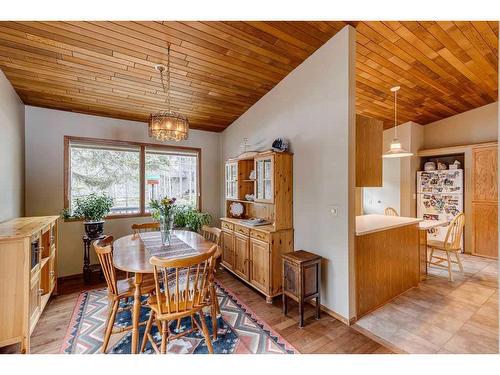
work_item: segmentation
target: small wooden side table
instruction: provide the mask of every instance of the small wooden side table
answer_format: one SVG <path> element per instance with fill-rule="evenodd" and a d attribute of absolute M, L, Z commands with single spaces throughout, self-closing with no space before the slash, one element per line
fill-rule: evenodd
<path fill-rule="evenodd" d="M 282 255 L 283 295 L 282 294 L 283 304 L 283 314 L 286 315 L 288 307 L 287 302 L 287 296 L 299 303 L 299 326 L 301 329 L 304 325 L 304 302 L 314 298 L 316 299 L 316 319 L 320 319 L 320 297 L 321 263 L 321 257 L 315 254 L 302 250 L 288 253 Z"/>

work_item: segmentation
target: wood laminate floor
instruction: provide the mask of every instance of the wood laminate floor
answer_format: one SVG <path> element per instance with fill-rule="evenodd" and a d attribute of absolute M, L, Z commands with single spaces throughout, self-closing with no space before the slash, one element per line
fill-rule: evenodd
<path fill-rule="evenodd" d="M 305 326 L 302 330 L 297 327 L 298 320 L 297 305 L 290 300 L 289 316 L 282 316 L 281 301 L 278 297 L 273 304 L 267 304 L 264 297 L 229 273 L 222 270 L 216 275 L 222 284 L 229 289 L 261 318 L 302 353 L 365 353 L 388 354 L 393 353 L 389 349 L 367 337 L 353 328 L 348 326 L 324 313 L 319 321 L 314 319 L 314 310 L 312 306 L 307 305 L 305 309 Z M 58 353 L 65 335 L 77 298 L 82 290 L 103 287 L 105 284 L 95 284 L 90 287 L 84 286 L 80 278 L 61 281 L 59 285 L 59 295 L 51 298 L 42 315 L 31 337 L 31 353 Z M 19 353 L 19 345 L 12 345 L 0 349 L 0 353 Z"/>
<path fill-rule="evenodd" d="M 418 286 L 406 292 L 389 303 L 360 319 L 354 326 L 361 331 L 397 352 L 418 353 L 498 353 L 499 346 L 498 319 L 498 262 L 494 260 L 463 254 L 464 273 L 458 272 L 458 267 L 454 264 L 454 282 L 448 281 L 448 272 L 431 266 L 427 279 Z"/>

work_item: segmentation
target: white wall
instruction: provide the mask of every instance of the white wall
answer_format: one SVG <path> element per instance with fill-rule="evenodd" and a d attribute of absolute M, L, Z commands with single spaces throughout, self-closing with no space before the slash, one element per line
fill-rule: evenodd
<path fill-rule="evenodd" d="M 285 137 L 289 139 L 294 155 L 293 181 L 294 185 L 294 208 L 295 248 L 308 250 L 323 256 L 326 264 L 323 268 L 322 293 L 322 304 L 346 318 L 354 316 L 353 299 L 348 298 L 354 287 L 353 279 L 354 272 L 349 272 L 351 267 L 354 233 L 354 185 L 355 79 L 354 74 L 355 30 L 348 25 L 315 52 L 222 133 L 223 159 L 238 155 L 243 138 L 248 138 L 250 145 L 259 150 L 269 149 L 273 140 L 278 137 Z M 339 217 L 334 217 L 329 213 L 332 205 L 339 206 Z"/>
<path fill-rule="evenodd" d="M 417 151 L 422 148 L 423 130 L 422 126 L 413 122 L 408 122 L 398 126 L 397 131 L 398 138 L 405 149 L 410 151 L 415 155 L 411 157 L 383 159 L 383 187 L 363 188 L 363 210 L 364 214 L 384 214 L 385 207 L 392 207 L 396 209 L 401 216 L 415 217 L 416 213 L 415 204 L 416 204 L 415 185 L 416 172 L 419 168 L 419 159 L 416 155 Z M 389 149 L 391 141 L 394 137 L 394 128 L 384 130 L 383 139 L 383 148 L 384 152 Z"/>
<path fill-rule="evenodd" d="M 24 214 L 24 105 L 3 73 L 0 69 L 0 222 L 6 221 Z"/>
<path fill-rule="evenodd" d="M 399 214 L 401 211 L 401 198 L 400 200 L 401 176 L 400 169 L 401 164 L 400 159 L 394 158 L 387 159 L 383 159 L 383 187 L 373 187 L 363 188 L 363 214 L 379 214 L 383 215 L 385 208 L 390 207 L 395 208 Z"/>
<path fill-rule="evenodd" d="M 452 146 L 463 145 L 493 141 L 497 141 L 498 137 L 498 103 L 495 102 L 454 116 L 428 124 L 424 126 L 424 141 L 423 148 L 428 149 Z"/>
<path fill-rule="evenodd" d="M 147 135 L 147 127 L 145 123 L 108 118 L 26 106 L 26 216 L 47 215 L 58 215 L 63 208 L 64 201 L 63 182 L 63 137 L 67 135 L 118 140 L 154 143 Z M 202 210 L 210 213 L 217 220 L 220 215 L 220 164 L 220 133 L 191 130 L 188 140 L 177 144 L 183 146 L 198 147 L 202 149 L 201 183 L 202 187 Z M 59 241 L 61 245 L 58 259 L 59 275 L 63 276 L 81 273 L 83 264 L 83 247 L 81 237 L 83 233 L 83 226 L 81 222 L 69 222 L 65 223 L 61 221 Z M 129 219 L 109 219 L 105 225 L 105 233 L 119 237 L 130 233 L 131 223 L 149 221 L 149 218 L 131 218 Z"/>

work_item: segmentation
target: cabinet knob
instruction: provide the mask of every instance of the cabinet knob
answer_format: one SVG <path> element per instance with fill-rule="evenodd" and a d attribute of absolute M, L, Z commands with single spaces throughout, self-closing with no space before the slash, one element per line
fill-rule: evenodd
<path fill-rule="evenodd" d="M 50 271 L 50 276 L 54 276 L 55 275 L 55 271 Z"/>

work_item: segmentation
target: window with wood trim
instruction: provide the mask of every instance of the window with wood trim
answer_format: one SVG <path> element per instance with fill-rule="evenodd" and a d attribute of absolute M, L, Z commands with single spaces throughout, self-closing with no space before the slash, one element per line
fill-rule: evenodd
<path fill-rule="evenodd" d="M 65 144 L 65 208 L 72 208 L 76 199 L 91 193 L 104 193 L 114 198 L 114 204 L 110 217 L 148 216 L 148 210 L 150 200 L 167 196 L 177 198 L 179 203 L 192 206 L 200 209 L 201 205 L 200 176 L 200 165 L 201 151 L 197 148 L 166 146 L 161 145 L 65 136 L 64 140 Z"/>

